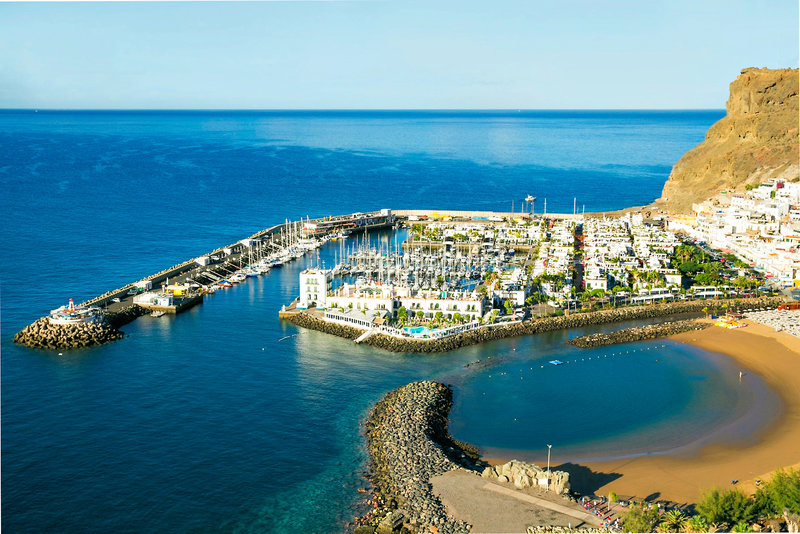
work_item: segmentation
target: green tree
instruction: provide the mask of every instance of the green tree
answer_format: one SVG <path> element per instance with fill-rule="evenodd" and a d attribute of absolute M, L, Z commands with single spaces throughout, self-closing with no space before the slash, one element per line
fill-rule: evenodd
<path fill-rule="evenodd" d="M 463 317 L 459 312 L 455 312 L 453 315 L 453 321 L 457 323 L 459 323 L 463 322 Z"/>
<path fill-rule="evenodd" d="M 660 522 L 660 518 L 658 509 L 654 507 L 652 508 L 646 505 L 632 505 L 629 512 L 625 516 L 622 521 L 623 531 L 628 532 L 639 532 L 637 533 L 653 532 L 655 528 Z"/>
<path fill-rule="evenodd" d="M 513 309 L 513 307 L 509 299 L 504 301 L 504 306 L 506 313 L 506 314 L 510 315 L 512 313 Z"/>
<path fill-rule="evenodd" d="M 705 272 L 700 272 L 695 276 L 695 280 L 699 285 L 704 286 L 717 285 L 719 276 L 717 274 L 713 274 Z"/>
<path fill-rule="evenodd" d="M 424 313 L 422 310 L 418 310 L 416 314 L 418 320 L 422 320 L 424 317 Z"/>
<path fill-rule="evenodd" d="M 698 514 L 705 518 L 708 523 L 725 523 L 729 525 L 734 525 L 738 523 L 752 521 L 756 516 L 756 503 L 750 499 L 741 491 L 737 489 L 722 490 L 715 488 L 704 493 L 696 508 Z"/>
<path fill-rule="evenodd" d="M 744 276 L 740 276 L 733 280 L 732 285 L 737 288 L 741 290 L 752 286 L 752 280 Z"/>
<path fill-rule="evenodd" d="M 755 495 L 755 500 L 757 508 L 760 514 L 768 516 L 777 516 L 783 513 L 784 508 L 788 509 L 791 513 L 800 513 L 800 471 L 789 468 L 788 472 L 781 469 L 776 471 L 771 480 L 758 489 Z"/>
<path fill-rule="evenodd" d="M 434 317 L 437 322 L 440 322 L 443 317 L 443 313 L 441 311 L 437 311 Z"/>
<path fill-rule="evenodd" d="M 407 317 L 408 313 L 406 308 L 401 306 L 398 310 L 397 314 L 398 318 L 398 320 L 404 323 L 407 319 Z"/>
<path fill-rule="evenodd" d="M 691 274 L 699 271 L 703 268 L 698 263 L 692 260 L 681 262 L 676 264 L 676 268 L 683 274 Z"/>

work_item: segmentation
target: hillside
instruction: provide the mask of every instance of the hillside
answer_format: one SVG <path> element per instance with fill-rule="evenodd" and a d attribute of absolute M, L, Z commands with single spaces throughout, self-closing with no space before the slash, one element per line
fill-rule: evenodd
<path fill-rule="evenodd" d="M 702 143 L 685 154 L 674 166 L 657 205 L 669 211 L 686 213 L 690 211 L 692 203 L 704 200 L 723 190 L 743 190 L 746 184 L 758 184 L 770 178 L 792 181 L 800 179 L 800 167 L 798 163 L 798 69 L 766 69 L 746 68 L 730 86 L 730 96 L 726 105 L 727 115 L 711 127 Z"/>

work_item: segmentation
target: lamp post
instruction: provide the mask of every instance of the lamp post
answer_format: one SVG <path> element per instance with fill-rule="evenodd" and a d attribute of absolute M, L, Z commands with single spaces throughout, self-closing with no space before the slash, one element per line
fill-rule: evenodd
<path fill-rule="evenodd" d="M 550 458 L 552 445 L 548 443 L 547 448 L 548 446 L 548 465 L 547 469 L 548 473 L 547 480 L 547 491 L 549 491 L 550 479 L 551 479 L 550 466 Z"/>

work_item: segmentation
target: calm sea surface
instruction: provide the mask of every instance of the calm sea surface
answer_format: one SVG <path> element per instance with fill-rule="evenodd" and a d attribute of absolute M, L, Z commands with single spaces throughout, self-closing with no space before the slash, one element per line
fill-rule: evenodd
<path fill-rule="evenodd" d="M 296 295 L 298 273 L 310 258 L 210 297 L 202 305 L 176 317 L 142 318 L 124 328 L 131 337 L 107 346 L 63 353 L 25 349 L 11 343 L 14 332 L 72 297 L 79 302 L 287 219 L 386 208 L 509 210 L 529 194 L 537 196 L 536 211 L 570 211 L 575 196 L 580 210 L 606 210 L 647 203 L 659 196 L 672 164 L 697 143 L 724 111 L 680 112 L 129 112 L 6 112 L 0 112 L 0 205 L 2 209 L 2 523 L 9 532 L 203 532 L 334 532 L 354 514 L 365 459 L 360 424 L 372 403 L 392 388 L 423 377 L 446 381 L 457 389 L 451 431 L 489 453 L 542 459 L 546 443 L 553 443 L 554 465 L 570 459 L 656 452 L 688 444 L 719 423 L 741 415 L 759 391 L 730 386 L 736 375 L 723 358 L 665 341 L 581 351 L 562 342 L 575 331 L 506 340 L 436 356 L 390 354 L 277 322 L 277 309 Z M 321 249 L 320 261 L 332 262 L 338 245 Z M 494 364 L 478 368 L 464 364 L 492 356 Z M 556 367 L 546 363 L 554 357 L 571 363 Z M 387 233 L 370 239 L 394 241 Z"/>

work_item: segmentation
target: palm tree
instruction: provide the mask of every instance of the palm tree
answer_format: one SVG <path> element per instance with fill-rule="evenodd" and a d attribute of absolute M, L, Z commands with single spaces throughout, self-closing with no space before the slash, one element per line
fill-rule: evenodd
<path fill-rule="evenodd" d="M 688 519 L 680 510 L 670 510 L 663 515 L 663 519 L 659 526 L 659 530 L 662 532 L 681 532 L 683 529 Z"/>

